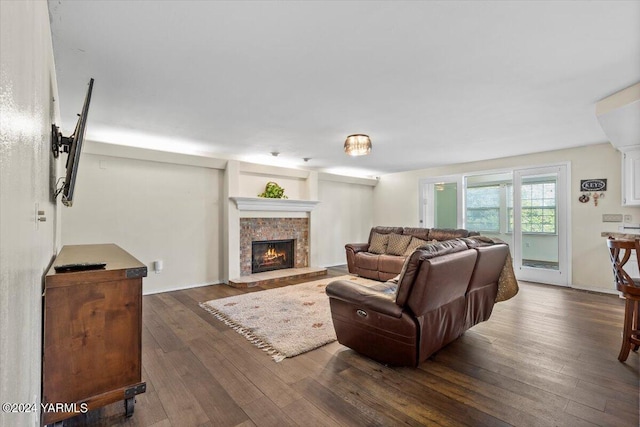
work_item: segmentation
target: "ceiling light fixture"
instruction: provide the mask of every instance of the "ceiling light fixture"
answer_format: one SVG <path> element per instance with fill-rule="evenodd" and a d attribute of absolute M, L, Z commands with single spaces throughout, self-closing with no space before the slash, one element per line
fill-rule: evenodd
<path fill-rule="evenodd" d="M 344 144 L 344 150 L 347 155 L 354 156 L 368 155 L 372 149 L 372 144 L 370 139 L 368 135 L 360 134 L 354 134 L 348 136 Z"/>

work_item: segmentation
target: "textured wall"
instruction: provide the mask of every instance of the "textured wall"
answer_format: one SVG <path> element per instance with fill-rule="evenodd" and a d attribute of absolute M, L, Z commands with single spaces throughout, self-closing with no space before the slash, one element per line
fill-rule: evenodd
<path fill-rule="evenodd" d="M 52 98 L 56 95 L 54 66 L 47 5 L 46 1 L 0 1 L 0 254 L 0 402 L 34 403 L 39 412 L 41 372 L 42 285 L 43 275 L 56 250 L 56 206 L 51 200 L 51 181 L 55 182 L 56 165 L 50 154 L 50 134 L 53 112 Z M 32 412 L 18 414 L 1 411 L 0 426 L 39 426 L 39 414 Z M 36 206 L 45 213 L 46 222 L 36 222 Z"/>

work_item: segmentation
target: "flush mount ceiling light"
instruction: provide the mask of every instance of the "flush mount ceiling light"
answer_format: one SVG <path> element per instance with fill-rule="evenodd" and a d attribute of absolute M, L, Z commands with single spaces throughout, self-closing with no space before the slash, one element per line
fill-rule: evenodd
<path fill-rule="evenodd" d="M 348 136 L 344 144 L 344 149 L 345 153 L 351 156 L 356 156 L 367 155 L 371 152 L 372 148 L 372 144 L 370 139 L 368 135 L 360 134 L 354 134 Z"/>

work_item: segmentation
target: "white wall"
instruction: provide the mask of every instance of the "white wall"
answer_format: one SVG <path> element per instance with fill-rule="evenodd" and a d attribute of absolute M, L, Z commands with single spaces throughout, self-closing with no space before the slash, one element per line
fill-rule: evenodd
<path fill-rule="evenodd" d="M 222 172 L 218 169 L 180 164 L 110 156 L 83 152 L 79 169 L 73 208 L 62 207 L 62 241 L 63 245 L 74 244 L 116 243 L 148 266 L 149 276 L 143 280 L 143 292 L 147 294 L 221 282 L 221 218 Z M 153 260 L 163 260 L 164 268 L 160 274 L 153 273 Z"/>
<path fill-rule="evenodd" d="M 318 265 L 323 267 L 346 264 L 345 244 L 367 242 L 370 230 L 373 225 L 373 212 L 371 208 L 373 204 L 373 186 L 343 182 L 328 181 L 321 178 L 319 182 L 319 199 L 321 203 L 314 209 L 314 227 L 317 227 L 320 237 L 317 241 L 316 246 Z"/>
<path fill-rule="evenodd" d="M 51 182 L 55 174 L 56 165 L 50 153 L 50 138 L 51 124 L 56 113 L 52 100 L 57 94 L 47 3 L 43 1 L 0 1 L 0 237 L 0 402 L 10 402 L 35 404 L 38 412 L 12 413 L 0 412 L 0 426 L 38 426 L 40 409 L 42 302 L 43 276 L 56 251 L 56 206 L 51 200 Z M 36 204 L 45 212 L 46 222 L 36 222 Z"/>
<path fill-rule="evenodd" d="M 418 181 L 423 178 L 483 171 L 498 170 L 526 166 L 534 166 L 571 161 L 571 213 L 572 285 L 579 288 L 599 290 L 609 292 L 613 290 L 611 270 L 605 240 L 600 233 L 604 231 L 616 231 L 618 223 L 602 223 L 602 214 L 631 214 L 635 223 L 640 223 L 640 208 L 621 207 L 621 154 L 610 143 L 606 143 L 569 149 L 520 156 L 391 174 L 382 176 L 374 191 L 373 201 L 374 223 L 378 225 L 418 226 Z M 607 178 L 608 187 L 605 198 L 600 199 L 596 207 L 592 202 L 584 204 L 578 201 L 580 179 Z"/>

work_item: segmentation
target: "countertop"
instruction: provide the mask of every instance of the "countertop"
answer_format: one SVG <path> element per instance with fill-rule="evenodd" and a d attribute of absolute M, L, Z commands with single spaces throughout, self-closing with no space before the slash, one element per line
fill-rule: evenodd
<path fill-rule="evenodd" d="M 614 239 L 631 240 L 640 239 L 640 235 L 639 234 L 635 234 L 616 232 L 601 232 L 601 237 L 613 237 Z"/>

